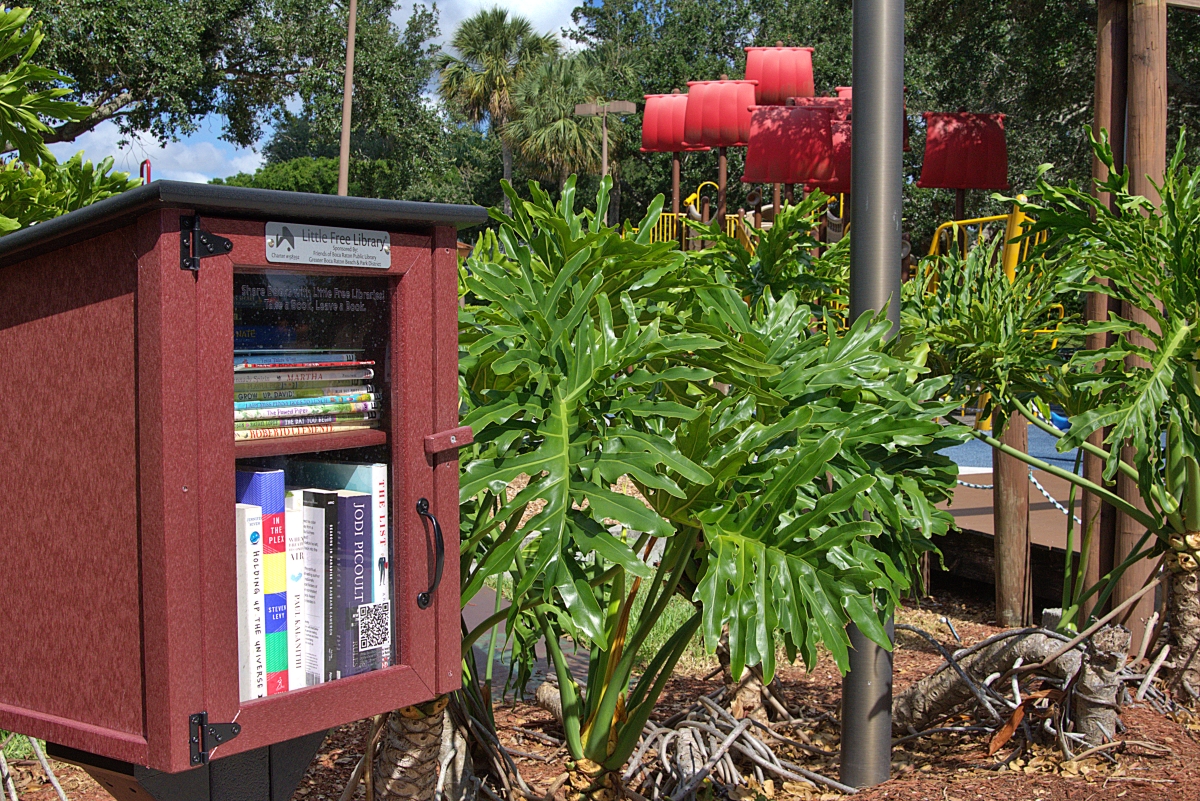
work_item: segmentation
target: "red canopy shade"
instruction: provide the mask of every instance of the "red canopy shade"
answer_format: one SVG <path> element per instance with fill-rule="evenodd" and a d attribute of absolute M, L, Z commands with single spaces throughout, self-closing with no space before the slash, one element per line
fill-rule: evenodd
<path fill-rule="evenodd" d="M 646 102 L 643 114 L 642 143 L 641 152 L 678 152 L 708 149 L 685 146 L 683 142 L 685 117 L 688 104 L 688 94 L 660 94 L 658 95 L 645 95 Z"/>
<path fill-rule="evenodd" d="M 793 184 L 829 178 L 833 169 L 832 156 L 831 114 L 828 109 L 806 108 L 795 106 L 754 106 L 751 112 L 751 129 L 742 181 L 750 183 L 776 183 Z"/>
<path fill-rule="evenodd" d="M 807 97 L 815 93 L 812 60 L 813 47 L 747 47 L 746 79 L 758 81 L 755 92 L 757 105 L 783 105 L 788 97 L 798 96 Z"/>
<path fill-rule="evenodd" d="M 831 110 L 833 121 L 843 121 L 849 118 L 852 110 L 852 102 L 849 98 L 826 97 L 795 97 L 791 99 L 797 107 L 824 108 Z"/>
<path fill-rule="evenodd" d="M 831 127 L 832 149 L 832 168 L 828 177 L 807 181 L 809 190 L 818 188 L 830 195 L 850 192 L 851 182 L 851 137 L 852 129 L 850 121 L 834 121 Z"/>
<path fill-rule="evenodd" d="M 750 107 L 754 105 L 755 82 L 746 80 L 689 82 L 688 102 L 686 110 L 683 142 L 689 146 L 727 147 L 744 146 L 748 143 L 750 132 Z"/>
<path fill-rule="evenodd" d="M 927 132 L 925 154 L 918 186 L 930 188 L 1003 190 L 1009 188 L 1007 176 L 1007 153 L 1003 114 L 943 113 L 926 112 L 924 116 Z"/>

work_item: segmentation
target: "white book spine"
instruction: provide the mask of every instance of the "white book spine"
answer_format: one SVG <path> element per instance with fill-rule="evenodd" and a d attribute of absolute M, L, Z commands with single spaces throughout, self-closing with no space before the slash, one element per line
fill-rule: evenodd
<path fill-rule="evenodd" d="M 238 611 L 240 700 L 247 701 L 267 696 L 263 579 L 263 544 L 261 507 L 247 504 L 236 504 L 236 545 L 238 589 L 237 606 Z"/>
<path fill-rule="evenodd" d="M 307 685 L 303 658 L 304 580 L 305 559 L 304 540 L 303 509 L 290 506 L 285 509 L 285 535 L 287 555 L 287 582 L 286 586 L 288 649 L 288 689 L 297 689 Z"/>
<path fill-rule="evenodd" d="M 323 683 L 325 672 L 325 543 L 326 529 L 323 509 L 305 505 L 302 510 L 304 567 L 303 588 L 303 604 L 304 610 L 302 631 L 303 665 L 305 676 L 304 687 Z"/>

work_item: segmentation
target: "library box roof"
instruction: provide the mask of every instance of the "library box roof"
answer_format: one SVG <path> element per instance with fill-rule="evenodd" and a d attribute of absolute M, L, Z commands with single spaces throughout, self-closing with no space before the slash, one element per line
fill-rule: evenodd
<path fill-rule="evenodd" d="M 153 209 L 188 209 L 200 214 L 265 220 L 282 218 L 311 223 L 366 225 L 391 229 L 413 226 L 445 225 L 460 229 L 484 224 L 488 218 L 487 209 L 477 206 L 337 196 L 174 181 L 156 181 L 51 220 L 24 229 L 0 238 L 0 268 L 30 253 L 63 246 L 121 226 Z"/>

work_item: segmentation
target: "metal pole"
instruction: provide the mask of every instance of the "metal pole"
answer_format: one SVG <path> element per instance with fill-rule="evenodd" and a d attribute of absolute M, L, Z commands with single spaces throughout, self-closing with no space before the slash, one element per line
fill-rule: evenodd
<path fill-rule="evenodd" d="M 868 639 L 854 624 L 847 627 L 851 645 L 851 668 L 843 680 L 840 770 L 840 782 L 855 787 L 869 787 L 887 781 L 890 776 L 892 679 L 893 673 L 893 654 Z M 894 642 L 894 620 L 888 619 L 886 628 L 889 638 Z"/>
<path fill-rule="evenodd" d="M 850 318 L 886 307 L 893 335 L 899 331 L 902 186 L 904 30 L 904 0 L 856 0 L 853 9 L 853 81 L 855 97 L 855 117 L 852 132 Z M 858 787 L 874 786 L 890 778 L 892 656 L 851 625 L 847 628 L 851 643 L 850 669 L 843 682 L 840 777 L 844 783 Z"/>
<path fill-rule="evenodd" d="M 888 318 L 893 324 L 893 333 L 898 329 L 900 313 L 900 270 L 902 195 L 902 142 L 904 42 L 904 0 L 860 0 L 853 5 L 853 66 L 855 105 L 854 124 L 852 128 L 851 211 L 854 228 L 851 238 L 850 315 L 853 320 L 866 310 L 881 310 L 889 301 Z"/>
<path fill-rule="evenodd" d="M 351 108 L 352 102 L 354 57 L 356 30 L 357 0 L 350 0 L 343 98 L 338 183 L 337 195 L 342 196 L 348 195 L 348 177 L 350 149 Z"/>

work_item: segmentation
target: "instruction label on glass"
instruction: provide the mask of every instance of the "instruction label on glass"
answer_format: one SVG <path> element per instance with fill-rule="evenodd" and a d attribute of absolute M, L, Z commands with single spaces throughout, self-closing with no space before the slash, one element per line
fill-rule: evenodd
<path fill-rule="evenodd" d="M 391 267 L 390 252 L 390 237 L 389 232 L 291 223 L 267 222 L 265 232 L 267 262 L 271 263 L 298 264 L 387 269 Z"/>

